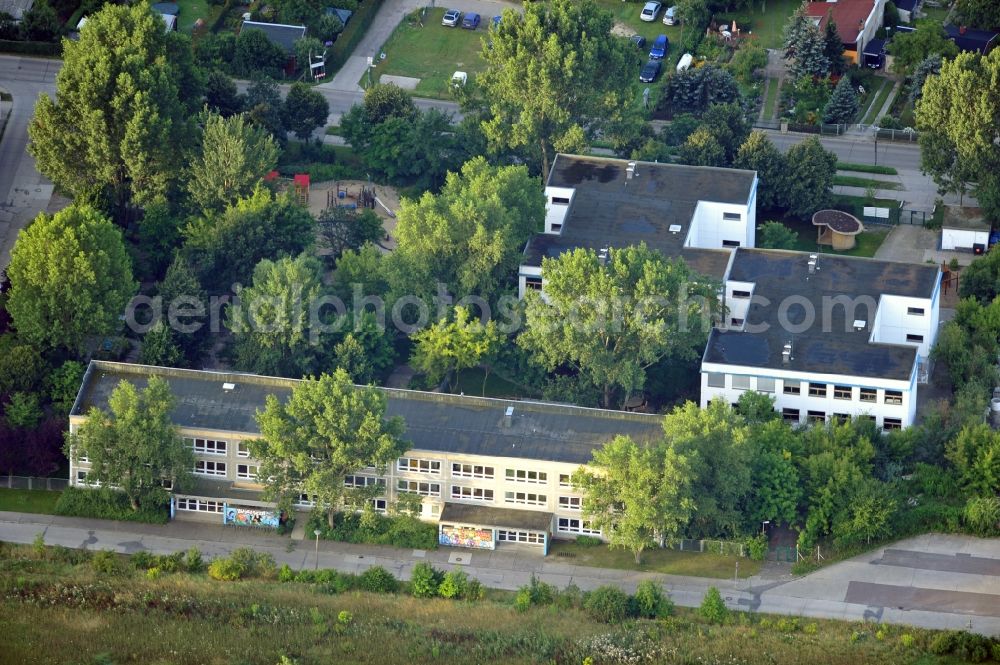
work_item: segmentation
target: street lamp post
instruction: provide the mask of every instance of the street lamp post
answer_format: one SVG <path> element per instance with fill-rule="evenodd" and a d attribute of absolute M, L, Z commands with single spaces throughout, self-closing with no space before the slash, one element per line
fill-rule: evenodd
<path fill-rule="evenodd" d="M 322 532 L 318 529 L 314 529 L 315 541 L 315 563 L 314 570 L 318 570 L 318 551 L 319 537 Z"/>
<path fill-rule="evenodd" d="M 766 520 L 762 521 L 762 530 L 761 534 L 766 536 L 766 525 L 770 524 L 770 520 Z"/>
<path fill-rule="evenodd" d="M 874 134 L 874 142 L 875 154 L 874 165 L 877 166 L 878 150 L 878 137 L 880 128 L 877 126 L 873 126 Z"/>

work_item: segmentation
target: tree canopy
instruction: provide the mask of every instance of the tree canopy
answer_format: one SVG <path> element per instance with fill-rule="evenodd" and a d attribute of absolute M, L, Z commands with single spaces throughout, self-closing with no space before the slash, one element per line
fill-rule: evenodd
<path fill-rule="evenodd" d="M 110 335 L 118 329 L 119 319 L 138 286 L 133 279 L 131 264 L 120 231 L 105 217 L 89 206 L 74 205 L 51 216 L 42 213 L 17 238 L 7 272 L 11 285 L 7 308 L 20 335 L 33 343 L 48 348 L 60 348 L 72 351 L 79 351 L 88 337 Z"/>
<path fill-rule="evenodd" d="M 499 25 L 490 28 L 491 47 L 484 46 L 482 54 L 487 66 L 476 81 L 488 101 L 491 116 L 482 125 L 491 146 L 505 148 L 525 148 L 547 176 L 552 151 L 580 152 L 589 138 L 605 123 L 621 116 L 632 96 L 631 83 L 638 60 L 627 42 L 612 35 L 613 16 L 593 0 L 554 0 L 526 4 L 523 15 L 508 10 Z"/>
<path fill-rule="evenodd" d="M 468 308 L 455 306 L 453 320 L 445 318 L 413 335 L 415 343 L 410 362 L 415 369 L 425 373 L 430 384 L 437 384 L 443 379 L 448 379 L 450 392 L 454 392 L 458 371 L 475 367 L 481 362 L 495 353 L 503 337 L 497 332 L 495 320 L 483 324 L 480 319 L 471 317 Z"/>
<path fill-rule="evenodd" d="M 325 126 L 329 115 L 329 105 L 326 99 L 321 93 L 302 82 L 297 82 L 292 84 L 282 107 L 282 121 L 285 128 L 294 133 L 300 140 L 307 140 L 317 128 Z"/>
<path fill-rule="evenodd" d="M 777 207 L 783 199 L 787 175 L 785 158 L 763 131 L 753 131 L 739 148 L 733 166 L 739 168 L 757 171 L 758 183 L 757 200 L 760 209 L 767 210 Z"/>
<path fill-rule="evenodd" d="M 830 200 L 837 160 L 836 155 L 823 147 L 818 138 L 812 137 L 792 146 L 785 155 L 786 166 L 789 177 L 785 185 L 783 204 L 791 214 L 802 216 L 809 215 L 820 209 L 827 207 Z"/>
<path fill-rule="evenodd" d="M 158 376 L 151 376 L 146 387 L 140 391 L 130 382 L 122 380 L 109 397 L 110 414 L 95 407 L 86 414 L 86 420 L 67 440 L 67 453 L 75 460 L 85 456 L 90 464 L 86 482 L 118 487 L 127 497 L 133 510 L 165 503 L 167 497 L 162 481 L 172 481 L 175 489 L 184 490 L 195 462 L 191 450 L 185 445 L 171 417 L 174 398 L 166 381 Z"/>
<path fill-rule="evenodd" d="M 936 55 L 946 59 L 954 58 L 958 53 L 958 49 L 955 43 L 947 35 L 940 20 L 932 19 L 922 19 L 915 22 L 916 29 L 911 32 L 902 32 L 894 35 L 888 46 L 888 51 L 893 57 L 893 69 L 894 73 L 908 77 L 922 61 L 931 56 Z"/>
<path fill-rule="evenodd" d="M 29 129 L 29 152 L 35 157 L 38 170 L 71 195 L 92 200 L 108 195 L 120 211 L 132 200 L 142 205 L 171 192 L 183 172 L 184 154 L 193 134 L 192 117 L 201 104 L 200 74 L 194 70 L 193 59 L 172 57 L 174 38 L 165 34 L 161 18 L 144 2 L 131 6 L 109 4 L 90 16 L 77 41 L 65 42 L 62 66 L 57 74 L 55 100 L 44 94 L 39 97 Z"/>
<path fill-rule="evenodd" d="M 403 438 L 403 421 L 398 417 L 386 418 L 386 396 L 375 388 L 354 387 L 346 371 L 338 370 L 333 374 L 307 379 L 297 385 L 286 403 L 269 394 L 264 410 L 258 412 L 256 418 L 262 437 L 250 443 L 251 455 L 260 462 L 259 477 L 265 479 L 265 496 L 287 506 L 302 493 L 312 496 L 326 512 L 331 523 L 344 495 L 344 476 L 367 466 L 373 466 L 381 475 L 388 464 L 408 451 L 410 443 Z"/>
<path fill-rule="evenodd" d="M 849 77 L 843 76 L 838 82 L 832 94 L 823 111 L 823 122 L 829 124 L 850 124 L 858 113 L 859 107 L 858 95 L 850 81 Z"/>

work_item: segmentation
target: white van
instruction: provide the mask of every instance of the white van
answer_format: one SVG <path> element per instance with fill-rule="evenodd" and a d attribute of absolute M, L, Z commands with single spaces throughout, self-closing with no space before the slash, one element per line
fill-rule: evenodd
<path fill-rule="evenodd" d="M 677 6 L 670 6 L 666 11 L 663 19 L 663 23 L 667 25 L 673 25 L 677 22 L 676 18 L 678 9 Z"/>

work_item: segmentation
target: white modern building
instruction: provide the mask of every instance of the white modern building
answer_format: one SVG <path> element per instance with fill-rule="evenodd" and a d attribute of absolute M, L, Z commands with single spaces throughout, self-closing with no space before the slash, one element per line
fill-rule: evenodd
<path fill-rule="evenodd" d="M 774 397 L 776 408 L 788 422 L 805 423 L 860 416 L 870 417 L 887 431 L 912 425 L 916 412 L 918 383 L 926 382 L 927 361 L 939 325 L 940 271 L 935 265 L 918 265 L 825 254 L 739 248 L 735 252 L 724 281 L 725 322 L 710 333 L 701 365 L 701 405 L 719 397 L 734 404 L 742 393 L 751 389 Z"/>
<path fill-rule="evenodd" d="M 757 177 L 754 171 L 645 162 L 598 157 L 558 154 L 553 162 L 545 189 L 546 211 L 544 231 L 528 241 L 519 271 L 519 296 L 523 298 L 528 289 L 542 289 L 542 261 L 579 247 L 597 251 L 643 243 L 669 257 L 682 257 L 697 273 L 722 278 L 733 248 L 755 246 Z"/>
<path fill-rule="evenodd" d="M 376 511 L 386 512 L 402 491 L 422 496 L 421 519 L 438 523 L 441 544 L 491 549 L 519 543 L 546 553 L 551 538 L 574 538 L 579 535 L 604 536 L 582 517 L 582 497 L 569 482 L 574 472 L 592 459 L 592 452 L 621 433 L 643 443 L 662 437 L 660 416 L 522 401 L 513 401 L 381 388 L 387 399 L 387 416 L 402 416 L 411 450 L 379 475 L 374 468 L 360 469 L 345 480 L 348 487 L 378 486 L 385 491 L 373 500 Z M 172 510 L 176 518 L 215 523 L 241 523 L 241 516 L 261 516 L 276 523 L 274 505 L 263 500 L 257 464 L 250 455 L 248 442 L 260 436 L 255 416 L 269 394 L 285 400 L 300 381 L 244 374 L 188 370 L 99 361 L 91 361 L 69 419 L 70 430 L 75 432 L 93 406 L 107 411 L 110 394 L 123 380 L 143 389 L 152 375 L 166 379 L 177 402 L 171 417 L 195 454 L 195 486 L 184 492 L 174 492 Z M 71 461 L 70 480 L 75 486 L 88 486 L 88 460 Z M 310 496 L 301 495 L 295 507 L 305 512 L 314 505 Z"/>

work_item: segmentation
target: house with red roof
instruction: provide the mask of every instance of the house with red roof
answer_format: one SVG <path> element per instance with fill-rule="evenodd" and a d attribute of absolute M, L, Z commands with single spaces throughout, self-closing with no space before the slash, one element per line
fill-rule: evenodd
<path fill-rule="evenodd" d="M 827 21 L 831 19 L 835 22 L 845 48 L 844 56 L 852 63 L 858 63 L 860 54 L 864 52 L 865 46 L 874 38 L 877 31 L 883 24 L 885 0 L 836 0 L 829 2 L 807 2 L 806 14 L 812 18 L 822 32 L 825 28 Z"/>

